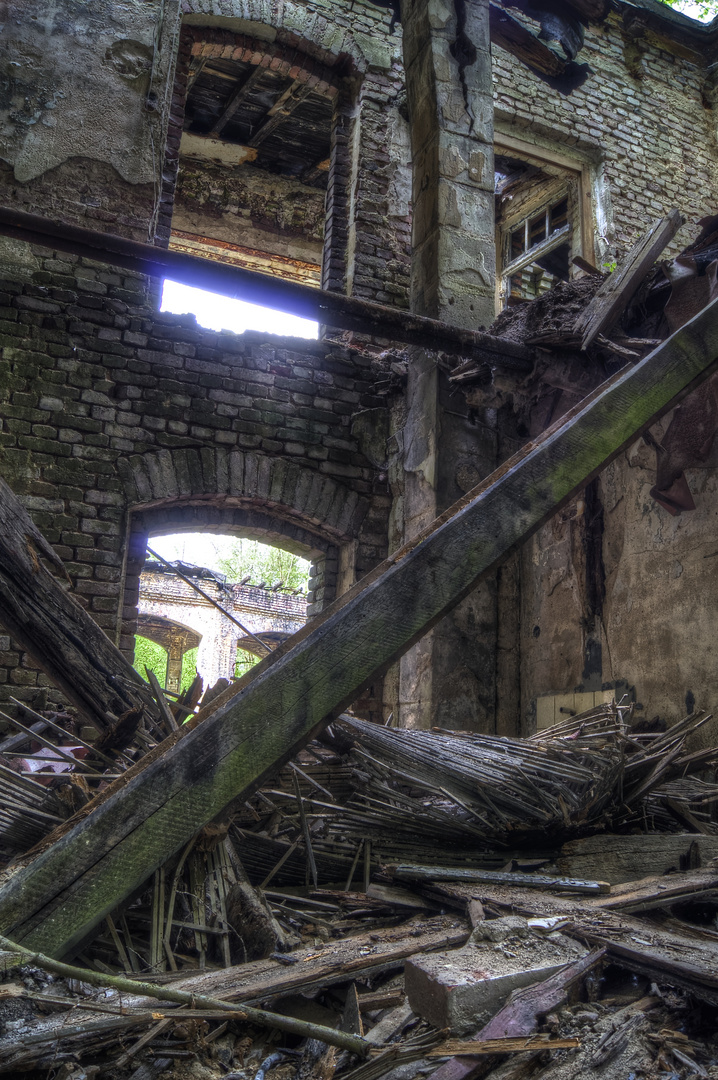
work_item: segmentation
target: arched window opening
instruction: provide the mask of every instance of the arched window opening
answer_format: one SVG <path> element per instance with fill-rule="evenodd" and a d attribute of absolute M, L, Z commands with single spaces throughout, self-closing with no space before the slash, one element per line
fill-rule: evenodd
<path fill-rule="evenodd" d="M 203 532 L 171 534 L 151 537 L 140 575 L 137 632 L 135 639 L 135 667 L 144 677 L 146 664 L 156 675 L 161 686 L 172 696 L 182 695 L 198 673 L 206 689 L 220 680 L 238 678 L 256 662 L 302 626 L 306 620 L 310 562 L 285 549 L 247 538 Z"/>
<path fill-rule="evenodd" d="M 321 280 L 332 127 L 339 88 L 339 72 L 294 48 L 285 50 L 277 44 L 236 34 L 234 48 L 228 49 L 225 34 L 219 42 L 212 30 L 185 26 L 176 86 L 184 86 L 184 118 L 177 146 L 168 144 L 168 161 L 179 163 L 172 201 L 170 249 L 318 287 Z M 166 281 L 164 288 L 162 310 L 195 313 L 201 325 L 242 332 L 245 328 L 315 338 L 319 329 L 314 321 L 268 312 L 263 308 Z"/>

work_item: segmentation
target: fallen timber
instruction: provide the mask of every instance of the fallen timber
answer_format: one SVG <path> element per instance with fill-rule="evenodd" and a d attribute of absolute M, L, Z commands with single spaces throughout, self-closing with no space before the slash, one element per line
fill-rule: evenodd
<path fill-rule="evenodd" d="M 63 564 L 0 476 L 0 610 L 4 626 L 78 709 L 83 716 L 101 732 L 107 732 L 128 710 L 135 710 L 157 720 L 158 710 L 143 680 L 92 618 L 39 561 L 43 558 L 63 576 L 67 577 Z"/>
<path fill-rule="evenodd" d="M 548 430 L 540 440 L 525 447 L 421 534 L 329 608 L 322 618 L 296 635 L 290 644 L 263 661 L 192 732 L 174 734 L 171 749 L 157 755 L 87 816 L 6 881 L 0 893 L 0 931 L 31 950 L 58 957 L 69 953 L 114 909 L 238 795 L 247 793 L 288 759 L 363 689 L 474 589 L 476 585 L 638 435 L 714 370 L 718 361 L 718 305 L 716 300 L 634 368 L 618 374 Z"/>
<path fill-rule="evenodd" d="M 189 992 L 170 986 L 162 986 L 98 972 L 62 963 L 38 953 L 18 947 L 16 943 L 0 936 L 0 947 L 26 965 L 36 964 L 58 975 L 102 987 L 111 987 L 115 990 L 126 993 L 141 993 L 150 997 L 183 1005 L 189 1005 L 194 1009 L 203 1009 L 225 1012 L 239 1019 L 304 1037 L 315 1038 L 362 1056 L 368 1053 L 370 1046 L 362 1037 L 321 1025 L 299 1021 L 290 1017 L 244 1005 L 240 1008 L 225 1000 Z"/>
<path fill-rule="evenodd" d="M 436 320 L 371 302 L 277 278 L 255 271 L 228 265 L 112 235 L 58 222 L 10 208 L 0 207 L 0 234 L 29 243 L 59 250 L 149 276 L 170 277 L 179 282 L 280 310 L 334 327 L 485 361 L 518 372 L 529 373 L 533 365 L 533 350 L 517 342 L 502 339 L 487 333 L 459 328 Z"/>

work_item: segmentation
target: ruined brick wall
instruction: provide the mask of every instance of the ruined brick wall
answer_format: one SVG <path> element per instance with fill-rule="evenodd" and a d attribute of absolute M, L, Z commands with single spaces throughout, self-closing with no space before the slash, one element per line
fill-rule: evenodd
<path fill-rule="evenodd" d="M 130 650 L 136 610 L 139 568 L 147 534 L 200 527 L 274 540 L 315 560 L 309 599 L 315 612 L 335 594 L 343 545 L 355 555 L 349 578 L 362 575 L 385 555 L 389 500 L 384 477 L 363 455 L 351 428 L 353 413 L 380 406 L 370 362 L 335 345 L 255 334 L 214 333 L 198 327 L 193 317 L 158 313 L 145 303 L 145 279 L 35 249 L 33 255 L 43 266 L 30 281 L 4 281 L 0 289 L 0 472 L 20 496 L 65 563 L 77 596 L 111 637 Z M 0 701 L 13 695 L 42 707 L 47 683 L 11 644 L 0 657 Z"/>
<path fill-rule="evenodd" d="M 712 653 L 712 614 L 718 599 L 711 559 L 718 480 L 718 459 L 715 452 L 702 468 L 688 471 L 698 509 L 673 519 L 648 494 L 655 480 L 655 453 L 641 439 L 602 473 L 595 490 L 596 506 L 588 513 L 582 496 L 537 532 L 506 571 L 507 580 L 513 575 L 504 614 L 511 625 L 503 643 L 506 661 L 498 693 L 510 702 L 525 734 L 533 730 L 536 695 L 572 694 L 575 689 L 596 690 L 624 681 L 632 686 L 648 720 L 657 713 L 671 723 L 689 710 L 690 703 L 713 710 L 718 706 L 718 679 Z M 593 74 L 569 95 L 561 95 L 499 48 L 493 48 L 496 115 L 499 130 L 587 165 L 591 174 L 596 260 L 610 262 L 621 256 L 652 221 L 676 205 L 688 219 L 666 254 L 675 254 L 696 234 L 695 221 L 718 208 L 718 183 L 714 112 L 706 83 L 705 60 L 684 46 L 661 38 L 623 17 L 628 9 L 619 6 L 602 26 L 590 26 L 578 62 L 589 64 Z M 585 538 L 597 511 L 602 517 L 601 553 L 607 593 L 597 617 L 589 608 Z M 659 442 L 667 417 L 652 432 Z"/>
<path fill-rule="evenodd" d="M 626 11 L 619 6 L 602 25 L 591 25 L 576 62 L 589 64 L 591 72 L 585 82 L 569 94 L 560 94 L 499 47 L 492 48 L 497 128 L 507 133 L 565 153 L 589 164 L 593 175 L 592 198 L 598 257 L 610 260 L 627 249 L 652 220 L 676 206 L 686 215 L 689 224 L 676 238 L 670 250 L 676 254 L 696 231 L 691 225 L 718 206 L 718 160 L 716 156 L 716 119 L 706 94 L 706 60 L 697 53 L 654 35 L 642 36 L 634 23 L 628 25 Z"/>

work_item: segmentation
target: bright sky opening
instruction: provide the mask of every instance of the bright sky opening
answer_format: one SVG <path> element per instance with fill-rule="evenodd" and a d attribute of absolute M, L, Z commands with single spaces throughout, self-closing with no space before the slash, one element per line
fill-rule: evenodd
<path fill-rule="evenodd" d="M 713 6 L 704 2 L 693 2 L 693 0 L 683 0 L 683 2 L 679 2 L 672 5 L 677 10 L 690 17 L 700 21 L 707 22 L 712 21 L 716 16 L 716 11 L 712 9 Z"/>
<path fill-rule="evenodd" d="M 223 562 L 232 558 L 238 547 L 242 549 L 242 554 L 247 556 L 250 562 L 253 549 L 269 549 L 270 545 L 264 545 L 257 541 L 207 533 L 191 533 L 187 532 L 149 538 L 148 546 L 170 562 L 180 560 L 191 565 L 200 566 L 224 574 Z M 305 560 L 299 560 L 302 569 L 308 573 L 309 563 Z"/>
<path fill-rule="evenodd" d="M 194 314 L 201 326 L 217 331 L 228 330 L 241 334 L 248 329 L 278 335 L 316 339 L 318 335 L 318 323 L 313 321 L 247 302 L 234 299 L 165 279 L 163 286 L 161 310 L 179 314 Z"/>

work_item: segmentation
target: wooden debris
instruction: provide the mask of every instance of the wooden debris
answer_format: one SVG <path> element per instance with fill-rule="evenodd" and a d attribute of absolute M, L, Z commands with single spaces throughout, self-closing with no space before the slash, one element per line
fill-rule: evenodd
<path fill-rule="evenodd" d="M 305 1037 L 314 1038 L 365 1057 L 370 1048 L 363 1038 L 344 1032 L 258 1009 L 244 1004 L 240 1009 L 228 1001 L 195 993 L 189 993 L 171 985 L 161 986 L 79 968 L 56 961 L 39 953 L 24 949 L 6 938 L 0 936 L 0 947 L 8 951 L 22 954 L 26 963 L 38 966 L 62 976 L 93 985 L 113 988 L 121 992 L 133 994 L 139 993 L 163 1000 L 196 1008 L 227 1012 L 252 1023 Z"/>
<path fill-rule="evenodd" d="M 634 881 L 653 874 L 683 870 L 692 844 L 696 843 L 702 864 L 707 864 L 718 855 L 718 837 L 704 838 L 693 833 L 675 833 L 631 834 L 624 835 L 602 834 L 570 841 L 564 844 L 555 865 L 561 874 L 574 875 L 597 875 L 615 885 L 623 882 Z"/>
<path fill-rule="evenodd" d="M 127 711 L 138 708 L 151 717 L 156 716 L 156 707 L 145 683 L 91 617 L 74 599 L 42 562 L 49 564 L 64 581 L 68 580 L 63 564 L 4 480 L 0 479 L 0 602 L 4 627 L 98 732 L 105 732 Z"/>
<path fill-rule="evenodd" d="M 651 268 L 683 223 L 683 219 L 678 210 L 673 209 L 664 217 L 655 221 L 646 233 L 634 246 L 618 268 L 604 280 L 591 302 L 576 321 L 575 330 L 581 339 L 581 346 L 585 351 L 599 334 L 610 329 L 620 316 Z"/>
<path fill-rule="evenodd" d="M 484 1040 L 480 1041 L 470 1040 L 450 1039 L 426 1053 L 426 1057 L 463 1056 L 476 1057 L 491 1054 L 505 1054 L 536 1050 L 573 1049 L 580 1046 L 580 1039 L 574 1037 L 564 1038 L 553 1038 L 547 1034 L 511 1037 Z"/>
<path fill-rule="evenodd" d="M 412 882 L 446 881 L 467 882 L 483 882 L 495 884 L 504 884 L 543 889 L 555 890 L 584 895 L 605 894 L 610 892 L 610 884 L 602 881 L 582 881 L 575 879 L 545 877 L 539 874 L 501 873 L 472 869 L 415 866 L 398 865 L 386 868 L 397 880 Z"/>

